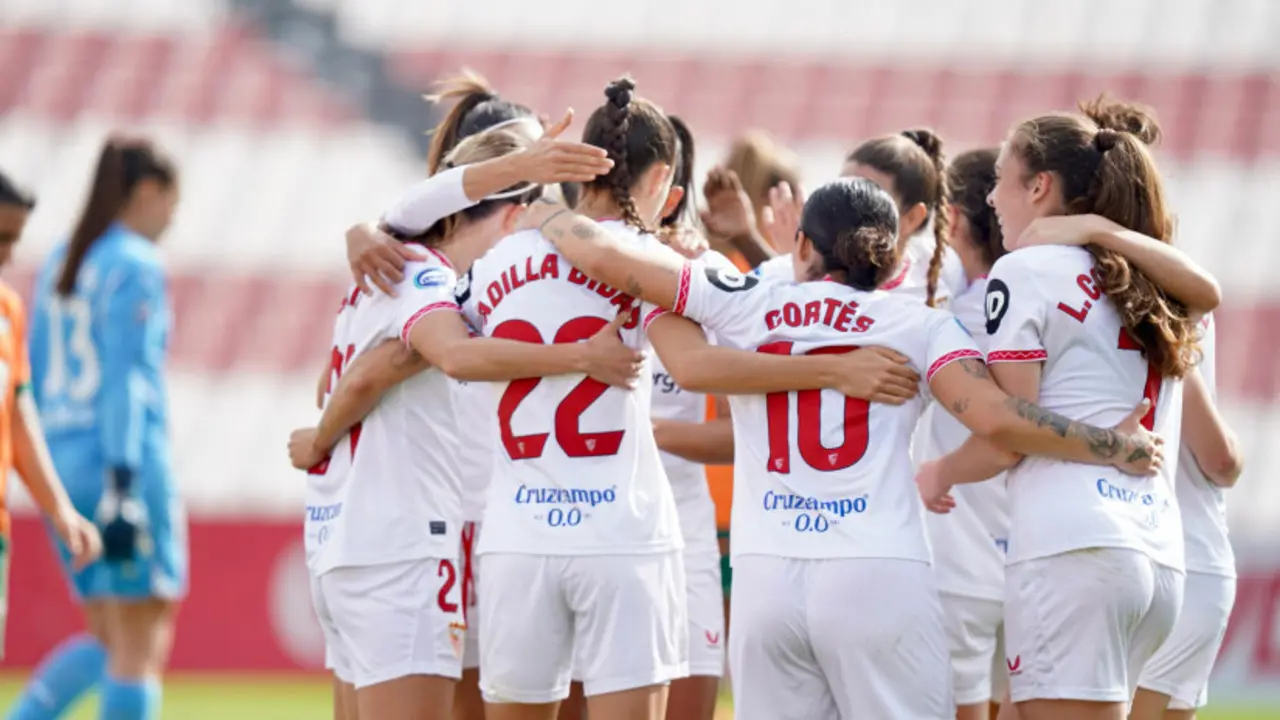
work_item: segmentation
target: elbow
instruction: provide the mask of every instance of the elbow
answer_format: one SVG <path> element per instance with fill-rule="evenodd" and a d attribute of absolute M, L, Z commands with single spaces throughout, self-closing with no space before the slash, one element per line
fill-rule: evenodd
<path fill-rule="evenodd" d="M 1195 299 L 1197 301 L 1189 309 L 1195 312 L 1204 313 L 1212 312 L 1218 308 L 1222 301 L 1222 293 L 1221 288 L 1218 282 L 1213 276 L 1206 274 L 1205 281 L 1205 286 Z"/>
<path fill-rule="evenodd" d="M 663 363 L 675 384 L 684 391 L 706 394 L 714 393 L 717 389 L 714 379 L 716 374 L 712 365 L 698 361 L 696 357 L 689 357 L 669 358 L 674 362 L 668 362 L 668 358 L 663 357 Z"/>
<path fill-rule="evenodd" d="M 1207 466 L 1202 465 L 1201 469 L 1212 482 L 1219 487 L 1228 488 L 1234 487 L 1243 471 L 1243 458 L 1236 443 L 1232 442 L 1222 454 L 1211 459 Z"/>
<path fill-rule="evenodd" d="M 1001 413 L 980 414 L 969 427 L 973 435 L 987 442 L 993 455 L 993 461 L 997 463 L 1004 469 L 1012 468 L 1022 459 L 1022 455 L 1015 450 L 1020 441 L 1020 423 L 1018 418 Z"/>

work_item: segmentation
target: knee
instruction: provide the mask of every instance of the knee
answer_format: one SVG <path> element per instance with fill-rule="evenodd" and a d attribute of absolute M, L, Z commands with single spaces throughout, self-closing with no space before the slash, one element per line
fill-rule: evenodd
<path fill-rule="evenodd" d="M 110 631 L 111 641 L 109 648 L 109 671 L 113 677 L 124 680 L 138 680 L 161 675 L 167 662 L 173 634 L 173 625 L 176 608 L 170 603 L 158 601 L 122 606 Z"/>

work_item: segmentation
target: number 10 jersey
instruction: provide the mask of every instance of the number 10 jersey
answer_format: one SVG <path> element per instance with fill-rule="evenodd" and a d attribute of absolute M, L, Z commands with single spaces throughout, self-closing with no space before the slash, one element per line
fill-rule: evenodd
<path fill-rule="evenodd" d="M 732 556 L 761 555 L 808 559 L 865 557 L 930 561 L 908 445 L 927 397 L 927 379 L 950 362 L 982 357 L 971 336 L 949 312 L 927 307 L 917 299 L 883 292 L 864 292 L 833 282 L 784 282 L 690 262 L 683 267 L 675 311 L 713 330 L 718 344 L 745 350 L 788 355 L 849 353 L 861 346 L 885 346 L 906 355 L 922 377 L 922 395 L 900 406 L 874 405 L 827 389 L 730 398 L 735 436 L 734 499 Z"/>

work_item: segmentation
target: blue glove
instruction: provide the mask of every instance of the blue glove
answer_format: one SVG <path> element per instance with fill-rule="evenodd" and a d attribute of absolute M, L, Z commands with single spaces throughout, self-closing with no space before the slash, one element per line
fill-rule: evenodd
<path fill-rule="evenodd" d="M 136 560 L 148 553 L 149 544 L 148 517 L 145 506 L 133 491 L 133 472 L 126 468 L 116 468 L 109 471 L 107 484 L 96 514 L 96 522 L 101 531 L 103 547 L 103 560 L 109 563 L 120 563 Z"/>

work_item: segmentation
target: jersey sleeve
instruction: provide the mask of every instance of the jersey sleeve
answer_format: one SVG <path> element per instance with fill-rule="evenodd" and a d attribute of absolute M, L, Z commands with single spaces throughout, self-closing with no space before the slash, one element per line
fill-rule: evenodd
<path fill-rule="evenodd" d="M 452 269 L 443 266 L 415 264 L 406 268 L 406 278 L 397 289 L 399 296 L 396 300 L 391 328 L 396 331 L 403 342 L 407 343 L 410 332 L 415 324 L 429 314 L 440 311 L 459 312 L 459 307 L 454 295 L 458 278 Z"/>
<path fill-rule="evenodd" d="M 927 373 L 925 379 L 926 383 L 930 382 L 935 374 L 950 363 L 965 359 L 982 359 L 982 354 L 970 333 L 956 317 L 947 311 L 936 310 L 937 317 L 931 323 L 926 350 Z"/>
<path fill-rule="evenodd" d="M 1047 304 L 1043 293 L 1036 283 L 1034 271 L 1017 252 L 1001 257 L 990 272 L 985 295 L 985 327 L 988 337 L 987 363 L 1008 362 L 1040 362 L 1048 358 L 1043 343 L 1043 334 L 1047 318 Z"/>
<path fill-rule="evenodd" d="M 464 175 L 465 167 L 458 167 L 441 172 L 417 183 L 396 200 L 382 215 L 382 222 L 402 235 L 413 236 L 421 234 L 441 219 L 475 205 L 465 194 Z"/>
<path fill-rule="evenodd" d="M 691 261 L 684 264 L 681 269 L 676 300 L 671 311 L 684 316 L 715 332 L 717 339 L 728 344 L 748 345 L 751 336 L 763 333 L 763 320 L 770 296 L 768 290 L 770 283 L 752 275 L 745 275 L 734 268 L 713 267 L 701 261 Z"/>
<path fill-rule="evenodd" d="M 144 364 L 149 352 L 160 352 L 151 346 L 162 342 L 164 317 L 165 289 L 163 274 L 158 266 L 127 262 L 110 271 L 103 286 L 102 305 L 105 316 L 104 326 L 112 330 L 103 334 L 101 350 L 101 389 L 99 393 L 99 414 L 104 455 L 107 467 L 137 471 L 142 462 L 146 406 L 152 392 L 146 376 Z"/>

